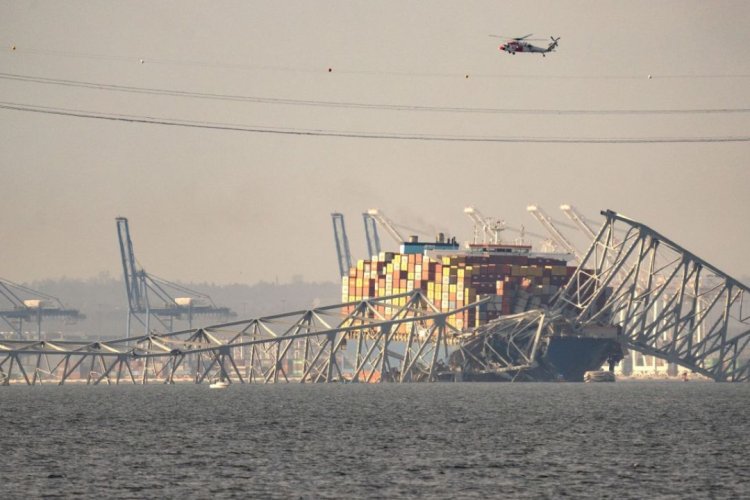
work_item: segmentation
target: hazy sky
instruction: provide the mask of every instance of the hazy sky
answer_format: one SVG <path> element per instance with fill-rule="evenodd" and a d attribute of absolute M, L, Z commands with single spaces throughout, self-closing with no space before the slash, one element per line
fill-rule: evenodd
<path fill-rule="evenodd" d="M 477 112 L 475 108 L 539 110 L 677 110 L 750 108 L 749 1 L 701 1 L 357 1 L 149 2 L 1 2 L 0 102 L 258 127 L 362 133 L 499 137 L 588 138 L 721 137 L 750 135 L 750 113 L 654 114 L 518 114 Z M 543 233 L 524 208 L 534 202 L 560 220 L 559 204 L 572 203 L 591 218 L 607 207 L 648 224 L 732 275 L 750 277 L 749 143 L 591 144 L 481 143 L 299 136 L 126 123 L 0 109 L 0 276 L 16 281 L 121 273 L 114 217 L 129 217 L 137 258 L 149 272 L 172 280 L 252 283 L 301 275 L 308 280 L 337 280 L 330 211 L 344 212 L 355 257 L 365 256 L 361 212 L 376 206 L 404 226 L 469 238 L 473 230 L 462 209 L 471 204 L 516 226 Z M 136 93 L 7 79 L 8 74 L 155 89 L 274 99 L 375 104 L 375 108 L 316 106 Z M 500 53 L 491 34 L 561 36 L 558 52 L 547 56 Z M 461 112 L 386 109 L 381 105 L 466 108 Z"/>

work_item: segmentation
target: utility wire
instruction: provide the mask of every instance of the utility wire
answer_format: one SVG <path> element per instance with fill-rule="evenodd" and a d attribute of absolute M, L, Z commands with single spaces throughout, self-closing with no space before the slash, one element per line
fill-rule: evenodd
<path fill-rule="evenodd" d="M 507 143 L 538 143 L 607 144 L 670 143 L 705 143 L 750 142 L 750 136 L 706 137 L 666 137 L 644 138 L 598 138 L 554 137 L 502 137 L 391 133 L 369 132 L 352 132 L 316 129 L 297 129 L 184 120 L 143 116 L 116 114 L 38 106 L 0 101 L 0 109 L 73 117 L 135 123 L 242 132 L 304 136 L 313 136 L 368 139 L 387 139 L 421 141 Z"/>
<path fill-rule="evenodd" d="M 725 114 L 750 113 L 750 108 L 665 109 L 599 110 L 575 109 L 530 109 L 427 106 L 386 104 L 290 99 L 197 92 L 99 83 L 5 73 L 0 72 L 0 80 L 10 80 L 52 85 L 151 95 L 162 95 L 203 99 L 284 105 L 398 111 L 497 114 L 554 115 L 614 115 Z"/>
<path fill-rule="evenodd" d="M 256 65 L 194 60 L 183 60 L 152 58 L 148 57 L 144 58 L 130 56 L 102 54 L 44 49 L 27 48 L 12 46 L 13 53 L 58 57 L 81 58 L 164 65 L 204 67 L 250 70 L 278 71 L 304 73 L 320 73 L 329 70 L 325 68 L 299 67 L 272 65 Z M 649 75 L 524 75 L 481 73 L 472 73 L 471 78 L 516 79 L 551 79 L 574 80 L 645 80 Z M 335 73 L 339 74 L 362 75 L 381 75 L 413 78 L 417 77 L 438 78 L 465 78 L 465 73 L 452 72 L 407 72 L 379 70 L 355 70 L 343 68 L 336 68 Z M 750 74 L 651 74 L 652 79 L 745 79 L 750 78 Z"/>

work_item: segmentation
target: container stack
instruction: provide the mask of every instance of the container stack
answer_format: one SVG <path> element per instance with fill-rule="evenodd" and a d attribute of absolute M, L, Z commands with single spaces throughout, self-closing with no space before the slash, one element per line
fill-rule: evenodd
<path fill-rule="evenodd" d="M 481 306 L 464 309 L 448 317 L 448 323 L 459 329 L 476 327 L 500 316 L 547 304 L 549 300 L 568 280 L 575 270 L 562 260 L 521 255 L 500 255 L 488 253 L 457 253 L 448 255 L 432 252 L 410 254 L 383 252 L 369 260 L 359 260 L 342 281 L 342 301 L 347 302 L 400 294 L 420 289 L 435 306 L 443 312 L 460 309 L 488 295 L 491 299 Z M 406 304 L 407 296 L 394 300 L 392 305 L 397 308 Z"/>

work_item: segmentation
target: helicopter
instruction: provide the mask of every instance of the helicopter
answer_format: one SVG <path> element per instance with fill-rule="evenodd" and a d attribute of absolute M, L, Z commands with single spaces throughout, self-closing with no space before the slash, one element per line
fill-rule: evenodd
<path fill-rule="evenodd" d="M 545 57 L 546 53 L 554 51 L 558 44 L 560 37 L 549 37 L 552 41 L 547 48 L 539 47 L 527 42 L 534 41 L 545 41 L 545 39 L 531 39 L 532 33 L 525 36 L 515 38 L 498 35 L 488 35 L 491 37 L 507 39 L 506 41 L 499 46 L 499 50 L 507 52 L 513 55 L 517 52 L 540 53 Z"/>

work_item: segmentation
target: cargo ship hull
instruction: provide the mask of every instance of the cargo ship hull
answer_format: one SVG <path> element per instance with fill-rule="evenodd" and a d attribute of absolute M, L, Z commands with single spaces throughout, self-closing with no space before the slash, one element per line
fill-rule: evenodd
<path fill-rule="evenodd" d="M 459 366 L 452 362 L 452 372 L 444 374 L 443 379 L 459 382 L 516 382 L 525 381 L 548 382 L 583 382 L 585 372 L 598 370 L 609 362 L 613 365 L 623 357 L 622 343 L 615 339 L 598 338 L 574 336 L 558 336 L 547 339 L 546 345 L 534 363 L 527 365 L 519 364 L 514 366 L 499 367 L 495 370 L 479 369 L 470 365 Z"/>

